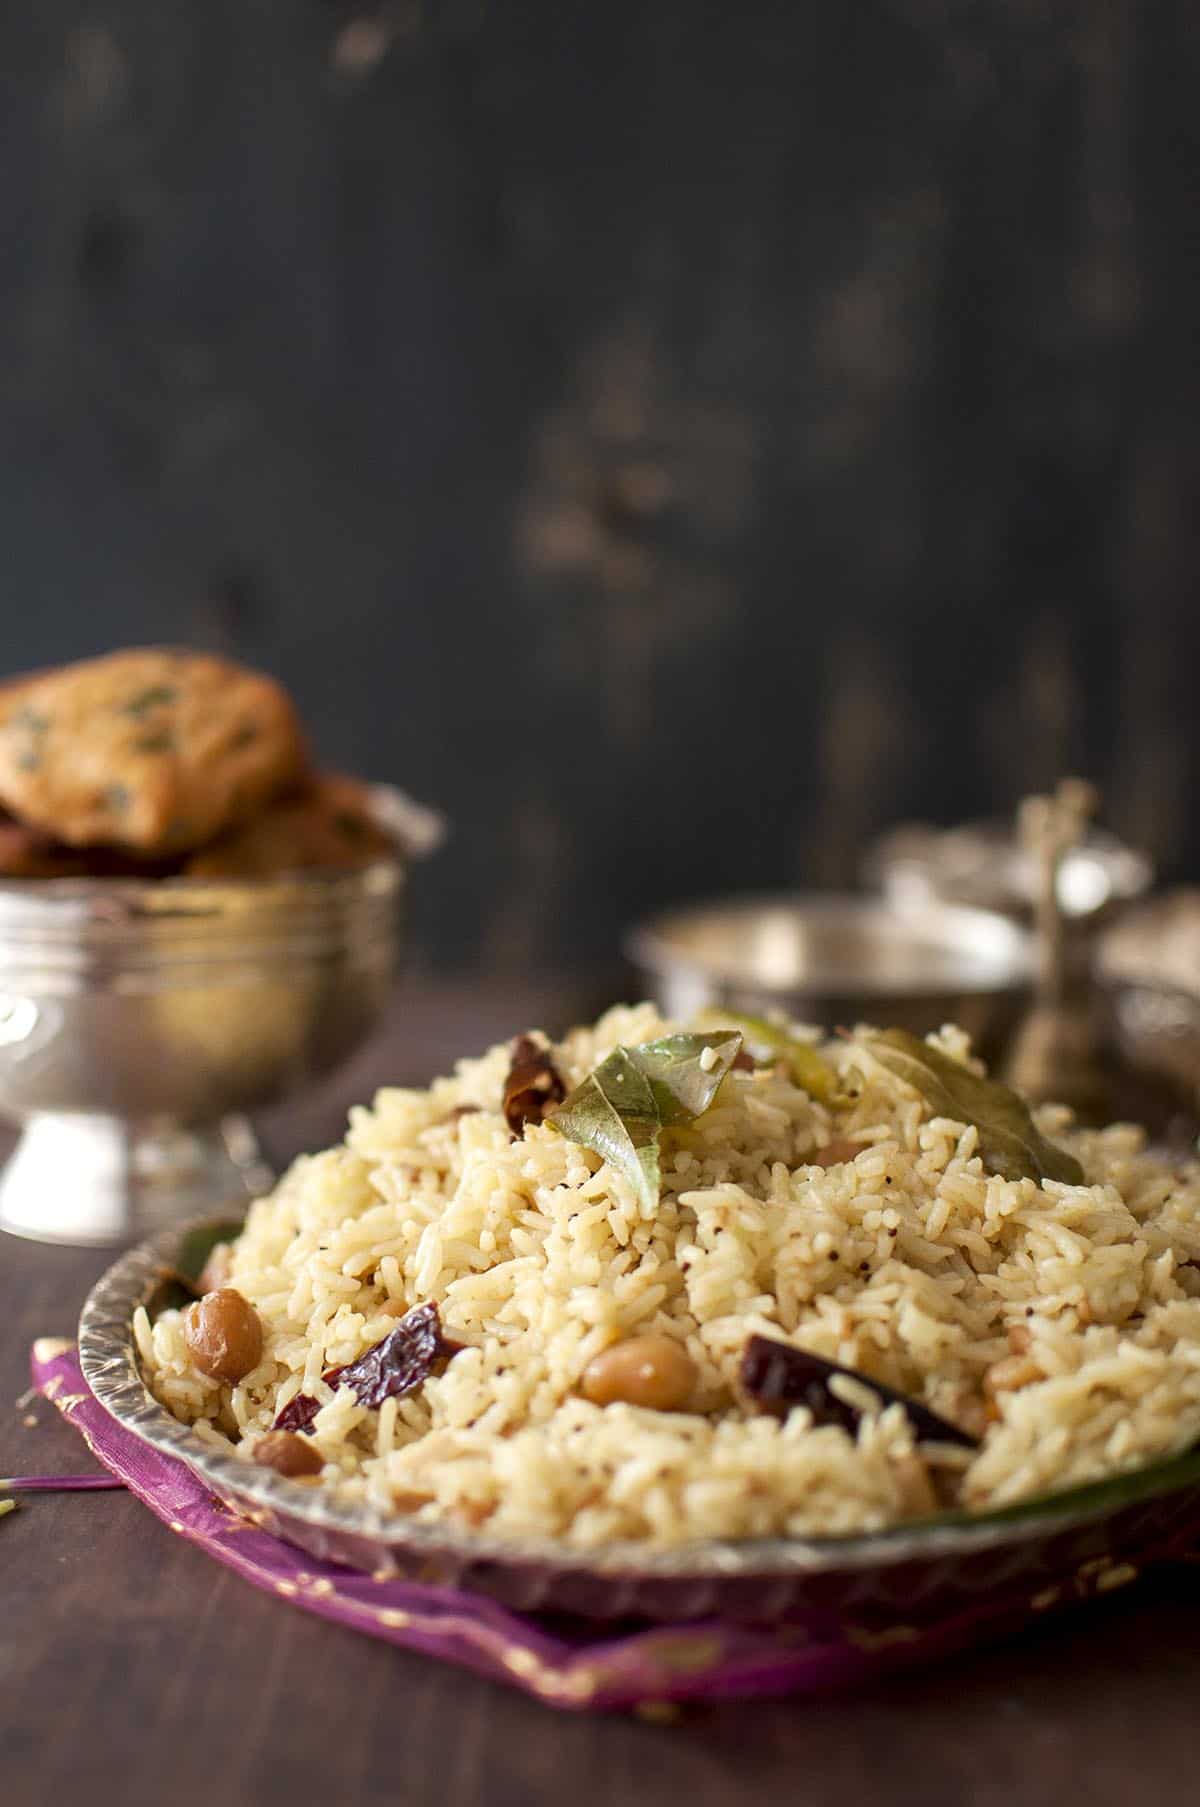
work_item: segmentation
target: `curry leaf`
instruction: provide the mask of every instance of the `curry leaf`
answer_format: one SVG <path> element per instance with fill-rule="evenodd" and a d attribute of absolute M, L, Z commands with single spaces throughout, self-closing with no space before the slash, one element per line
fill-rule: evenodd
<path fill-rule="evenodd" d="M 176 1261 L 159 1269 L 158 1284 L 145 1303 L 152 1321 L 166 1310 L 181 1310 L 217 1283 L 204 1273 L 215 1248 L 234 1242 L 244 1226 L 244 1219 L 212 1220 L 187 1233 L 180 1244 Z"/>
<path fill-rule="evenodd" d="M 617 1048 L 546 1117 L 564 1136 L 600 1155 L 629 1181 L 645 1217 L 653 1215 L 658 1202 L 661 1180 L 659 1159 L 660 1131 L 665 1127 L 692 1121 L 707 1109 L 741 1046 L 742 1036 L 736 1029 L 698 1034 L 677 1034 L 638 1046 Z"/>
<path fill-rule="evenodd" d="M 763 1048 L 784 1061 L 795 1084 L 815 1100 L 828 1106 L 836 1106 L 848 1102 L 840 1088 L 837 1074 L 812 1043 L 794 1035 L 785 1026 L 760 1017 L 711 1007 L 704 1012 L 701 1020 L 708 1026 L 723 1024 L 735 1026 L 742 1031 L 748 1044 Z"/>
<path fill-rule="evenodd" d="M 195 1289 L 214 1249 L 218 1244 L 234 1242 L 244 1228 L 244 1218 L 211 1219 L 198 1227 L 187 1232 L 180 1243 L 176 1259 L 173 1265 L 175 1271 Z"/>
<path fill-rule="evenodd" d="M 906 1031 L 898 1028 L 863 1035 L 864 1046 L 891 1072 L 917 1091 L 936 1114 L 964 1124 L 974 1124 L 979 1132 L 979 1151 L 986 1170 L 1008 1180 L 1031 1178 L 1040 1184 L 1047 1178 L 1074 1186 L 1086 1183 L 1083 1169 L 1074 1157 L 1044 1137 L 1036 1127 L 1026 1102 L 1012 1089 L 996 1081 L 980 1078 L 955 1060 Z"/>

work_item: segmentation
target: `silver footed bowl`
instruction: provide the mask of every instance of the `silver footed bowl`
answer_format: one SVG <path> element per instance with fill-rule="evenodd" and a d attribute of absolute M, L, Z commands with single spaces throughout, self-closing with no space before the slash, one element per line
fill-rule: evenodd
<path fill-rule="evenodd" d="M 397 853 L 356 870 L 299 873 L 270 879 L 67 879 L 0 883 L 0 1114 L 22 1124 L 22 1136 L 0 1179 L 0 1227 L 36 1238 L 83 1243 L 124 1242 L 226 1200 L 246 1200 L 271 1182 L 245 1114 L 288 1094 L 334 1067 L 367 1037 L 387 1003 L 395 971 L 408 863 L 402 830 L 407 801 L 387 787 L 374 787 L 373 799 L 379 819 L 398 830 Z"/>
<path fill-rule="evenodd" d="M 1128 1579 L 1144 1559 L 1200 1527 L 1200 1450 L 1103 1481 L 983 1516 L 947 1515 L 876 1534 L 851 1537 L 711 1540 L 664 1552 L 629 1543 L 579 1551 L 549 1540 L 511 1541 L 442 1523 L 423 1523 L 337 1502 L 330 1496 L 211 1448 L 155 1401 L 143 1382 L 131 1325 L 135 1309 L 175 1303 L 164 1268 L 194 1277 L 215 1240 L 236 1233 L 237 1223 L 209 1220 L 161 1233 L 121 1258 L 91 1291 L 79 1323 L 79 1351 L 84 1376 L 100 1404 L 124 1427 L 164 1454 L 180 1459 L 230 1508 L 318 1558 L 374 1573 L 481 1592 L 519 1610 L 564 1612 L 594 1619 L 691 1620 L 712 1615 L 759 1623 L 783 1620 L 822 1629 L 850 1620 L 857 1625 L 920 1621 L 1010 1589 L 1036 1607 L 1067 1597 L 1090 1576 L 1101 1585 Z"/>

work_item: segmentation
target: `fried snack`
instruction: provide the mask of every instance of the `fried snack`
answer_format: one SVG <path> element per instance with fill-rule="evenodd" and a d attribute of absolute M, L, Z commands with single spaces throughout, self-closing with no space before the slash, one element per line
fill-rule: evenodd
<path fill-rule="evenodd" d="M 173 876 L 179 871 L 179 860 L 138 858 L 127 851 L 110 847 L 72 848 L 8 816 L 0 814 L 0 879 L 99 878 L 136 878 L 149 879 Z"/>
<path fill-rule="evenodd" d="M 82 876 L 88 871 L 87 856 L 79 850 L 63 846 L 44 834 L 10 818 L 4 817 L 0 819 L 0 878 L 25 879 Z"/>
<path fill-rule="evenodd" d="M 157 858 L 186 853 L 229 831 L 304 779 L 305 751 L 296 715 L 288 695 L 272 680 L 212 655 L 144 648 L 77 663 L 7 686 L 0 694 L 0 802 L 26 824 L 71 847 L 106 845 Z"/>
<path fill-rule="evenodd" d="M 355 868 L 396 853 L 395 841 L 378 825 L 371 807 L 368 787 L 355 779 L 337 774 L 322 774 L 302 793 L 283 799 L 245 826 L 193 854 L 184 867 L 188 877 L 227 878 L 270 877 L 287 871 Z"/>

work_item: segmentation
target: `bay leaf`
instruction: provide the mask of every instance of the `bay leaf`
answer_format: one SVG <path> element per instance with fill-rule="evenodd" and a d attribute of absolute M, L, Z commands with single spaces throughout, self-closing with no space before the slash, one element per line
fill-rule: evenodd
<path fill-rule="evenodd" d="M 864 1034 L 861 1040 L 882 1064 L 921 1095 L 936 1115 L 966 1124 L 974 1124 L 979 1134 L 979 1151 L 986 1170 L 1008 1180 L 1030 1178 L 1041 1184 L 1046 1178 L 1075 1186 L 1085 1184 L 1084 1172 L 1076 1158 L 1043 1136 L 1034 1122 L 1028 1106 L 1017 1092 L 997 1081 L 981 1078 L 947 1055 L 903 1029 L 896 1028 Z"/>
<path fill-rule="evenodd" d="M 736 1028 L 719 1032 L 675 1034 L 628 1050 L 630 1059 L 651 1084 L 662 1125 L 692 1121 L 708 1108 L 724 1075 L 729 1071 L 744 1039 Z M 714 1059 L 705 1064 L 705 1057 L 711 1049 Z"/>
<path fill-rule="evenodd" d="M 546 1113 L 545 1120 L 570 1140 L 597 1153 L 630 1183 L 644 1216 L 653 1216 L 661 1190 L 660 1137 L 663 1127 L 692 1121 L 707 1109 L 741 1046 L 741 1033 L 728 1030 L 704 1034 L 677 1034 L 638 1046 L 616 1048 L 562 1102 Z M 705 1061 L 705 1050 L 712 1050 L 712 1059 Z"/>
<path fill-rule="evenodd" d="M 841 1091 L 837 1073 L 812 1043 L 794 1035 L 783 1025 L 754 1015 L 711 1007 L 702 1012 L 699 1019 L 709 1029 L 724 1024 L 740 1029 L 748 1045 L 760 1047 L 777 1056 L 785 1063 L 795 1084 L 816 1101 L 834 1108 L 849 1101 Z"/>

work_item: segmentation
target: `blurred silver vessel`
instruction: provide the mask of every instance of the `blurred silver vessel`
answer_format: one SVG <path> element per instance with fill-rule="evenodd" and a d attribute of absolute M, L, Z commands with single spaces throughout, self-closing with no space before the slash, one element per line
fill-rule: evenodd
<path fill-rule="evenodd" d="M 899 825 L 882 835 L 869 850 L 863 865 L 863 878 L 896 906 L 906 908 L 951 903 L 1004 911 L 1024 919 L 1031 917 L 1038 886 L 1037 863 L 1010 820 L 996 819 L 943 828 L 917 823 Z M 1101 830 L 1090 828 L 1062 858 L 1057 873 L 1058 906 L 1068 920 L 1107 917 L 1113 907 L 1147 894 L 1155 874 L 1150 858 Z"/>
<path fill-rule="evenodd" d="M 124 1242 L 201 1209 L 251 1196 L 271 1181 L 245 1113 L 282 1097 L 334 1067 L 363 1041 L 384 1010 L 395 972 L 408 859 L 437 839 L 436 820 L 383 786 L 373 793 L 378 815 L 399 833 L 396 854 L 359 869 L 246 880 L 55 880 L 0 883 L 0 1113 L 23 1125 L 19 1142 L 0 1179 L 0 1227 L 25 1236 L 76 1243 Z"/>
<path fill-rule="evenodd" d="M 668 1015 L 685 1018 L 708 1004 L 758 1014 L 780 1011 L 795 1019 L 830 1026 L 873 1020 L 926 1032 L 950 1020 L 963 1024 L 984 1048 L 997 1046 L 1011 1026 L 1031 983 L 1033 954 L 1027 932 L 1001 913 L 935 903 L 916 911 L 897 910 L 885 902 L 857 895 L 801 894 L 725 899 L 669 911 L 634 929 L 625 944 L 642 983 Z"/>

